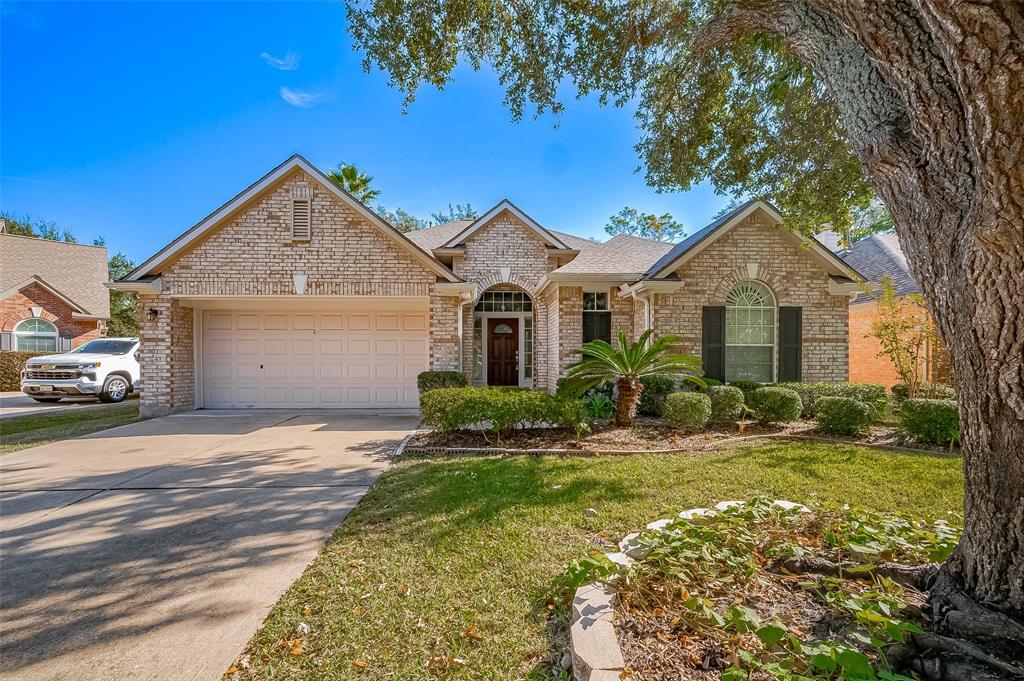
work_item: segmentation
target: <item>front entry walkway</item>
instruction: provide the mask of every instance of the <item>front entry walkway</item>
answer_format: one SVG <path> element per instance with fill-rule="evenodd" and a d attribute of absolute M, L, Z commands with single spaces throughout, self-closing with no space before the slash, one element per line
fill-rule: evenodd
<path fill-rule="evenodd" d="M 0 458 L 0 679 L 217 679 L 233 661 L 276 600 L 302 572 L 330 534 L 384 470 L 397 443 L 419 420 L 413 415 L 356 415 L 335 411 L 211 411 L 171 416 L 116 428 L 79 439 L 32 448 Z"/>

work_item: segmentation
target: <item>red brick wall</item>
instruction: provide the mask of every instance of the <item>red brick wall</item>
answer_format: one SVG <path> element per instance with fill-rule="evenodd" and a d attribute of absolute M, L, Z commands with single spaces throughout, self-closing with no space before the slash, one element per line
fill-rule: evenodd
<path fill-rule="evenodd" d="M 890 359 L 884 356 L 878 357 L 881 346 L 872 333 L 872 328 L 878 317 L 878 306 L 874 301 L 849 306 L 850 382 L 875 383 L 889 387 L 901 381 Z M 927 381 L 942 381 L 949 379 L 943 375 L 941 362 L 935 361 L 936 350 L 933 346 L 922 360 L 921 374 Z M 915 310 L 914 315 L 922 311 L 918 305 Z"/>
<path fill-rule="evenodd" d="M 55 324 L 61 337 L 71 337 L 72 349 L 102 335 L 99 325 L 96 321 L 76 321 L 72 319 L 72 311 L 69 305 L 42 286 L 33 283 L 6 299 L 0 301 L 0 330 L 11 333 L 18 322 L 33 317 L 31 307 L 43 308 L 40 317 Z"/>

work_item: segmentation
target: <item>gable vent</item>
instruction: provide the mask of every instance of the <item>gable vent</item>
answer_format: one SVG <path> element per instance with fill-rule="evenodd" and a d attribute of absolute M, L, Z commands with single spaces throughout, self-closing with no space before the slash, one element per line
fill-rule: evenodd
<path fill-rule="evenodd" d="M 305 183 L 298 183 L 293 187 L 292 210 L 292 240 L 308 241 L 311 237 L 311 195 L 309 185 Z"/>

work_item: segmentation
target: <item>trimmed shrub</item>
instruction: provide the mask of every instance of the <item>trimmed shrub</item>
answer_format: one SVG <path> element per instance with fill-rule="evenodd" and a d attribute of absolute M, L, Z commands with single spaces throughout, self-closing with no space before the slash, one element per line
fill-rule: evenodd
<path fill-rule="evenodd" d="M 740 389 L 733 386 L 713 385 L 708 388 L 707 395 L 709 396 L 711 409 L 710 420 L 714 423 L 724 423 L 737 420 L 743 415 L 745 399 L 743 393 Z"/>
<path fill-rule="evenodd" d="M 786 382 L 778 385 L 792 390 L 800 396 L 803 406 L 801 416 L 805 418 L 813 417 L 816 413 L 816 402 L 823 397 L 845 397 L 865 403 L 872 407 L 873 419 L 880 420 L 885 416 L 888 406 L 888 395 L 884 386 L 876 384 L 841 382 L 831 383 L 808 383 Z"/>
<path fill-rule="evenodd" d="M 467 386 L 467 381 L 465 375 L 460 372 L 454 371 L 424 371 L 417 375 L 417 384 L 419 392 L 421 393 L 440 388 L 448 388 L 463 387 Z"/>
<path fill-rule="evenodd" d="M 640 415 L 661 416 L 667 396 L 677 390 L 676 383 L 672 378 L 656 377 L 647 377 L 640 379 L 644 389 L 641 393 L 637 411 Z"/>
<path fill-rule="evenodd" d="M 791 389 L 775 386 L 768 386 L 752 392 L 748 397 L 748 405 L 754 410 L 756 418 L 763 424 L 782 423 L 797 420 L 800 416 L 802 409 L 802 405 L 799 395 Z"/>
<path fill-rule="evenodd" d="M 691 430 L 701 430 L 707 425 L 712 413 L 712 406 L 710 397 L 704 393 L 694 392 L 677 392 L 669 394 L 665 400 L 663 412 L 664 417 L 669 424 L 676 428 Z"/>
<path fill-rule="evenodd" d="M 947 399 L 956 400 L 955 389 L 950 386 L 939 384 L 925 383 L 921 383 L 918 388 L 919 398 L 928 399 Z M 897 403 L 901 403 L 910 397 L 906 385 L 902 383 L 897 383 L 892 386 L 891 391 L 894 399 Z"/>
<path fill-rule="evenodd" d="M 468 428 L 483 422 L 490 422 L 492 430 L 501 435 L 517 428 L 536 426 L 547 423 L 574 429 L 578 433 L 589 427 L 589 417 L 583 400 L 565 400 L 543 391 L 523 389 L 485 388 L 464 387 L 460 388 L 438 388 L 420 394 L 420 412 L 424 423 L 446 433 Z"/>
<path fill-rule="evenodd" d="M 872 421 L 875 415 L 874 407 L 863 402 L 849 397 L 825 396 L 818 399 L 815 405 L 815 412 L 818 429 L 826 433 L 838 435 L 857 435 L 863 432 Z"/>
<path fill-rule="evenodd" d="M 756 381 L 748 380 L 738 380 L 727 382 L 727 385 L 735 387 L 741 390 L 744 394 L 746 403 L 749 405 L 749 400 L 752 394 L 759 389 L 765 387 L 764 385 Z"/>
<path fill-rule="evenodd" d="M 0 390 L 7 391 L 21 391 L 20 381 L 21 379 L 20 374 L 24 367 L 25 363 L 29 358 L 53 353 L 46 353 L 15 351 L 0 351 Z"/>
<path fill-rule="evenodd" d="M 950 444 L 960 439 L 959 422 L 957 405 L 954 400 L 917 398 L 909 398 L 902 403 L 899 410 L 901 424 L 910 436 L 921 442 L 935 444 Z"/>
<path fill-rule="evenodd" d="M 721 386 L 724 384 L 717 379 L 705 376 L 700 378 L 705 384 L 709 388 L 713 386 Z"/>

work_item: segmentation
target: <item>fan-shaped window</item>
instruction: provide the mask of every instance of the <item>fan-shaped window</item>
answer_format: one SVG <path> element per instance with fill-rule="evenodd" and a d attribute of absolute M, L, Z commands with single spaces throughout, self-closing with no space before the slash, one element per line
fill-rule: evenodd
<path fill-rule="evenodd" d="M 45 319 L 33 318 L 21 321 L 14 327 L 15 347 L 18 351 L 36 352 L 57 352 L 58 333 L 55 325 Z"/>
<path fill-rule="evenodd" d="M 493 328 L 493 333 L 498 334 L 509 334 L 513 333 L 513 328 L 509 325 L 504 323 L 500 323 Z"/>
<path fill-rule="evenodd" d="M 775 301 L 767 287 L 757 281 L 742 281 L 735 286 L 726 298 L 726 349 L 725 380 L 750 380 L 766 383 L 772 382 L 775 339 Z"/>

